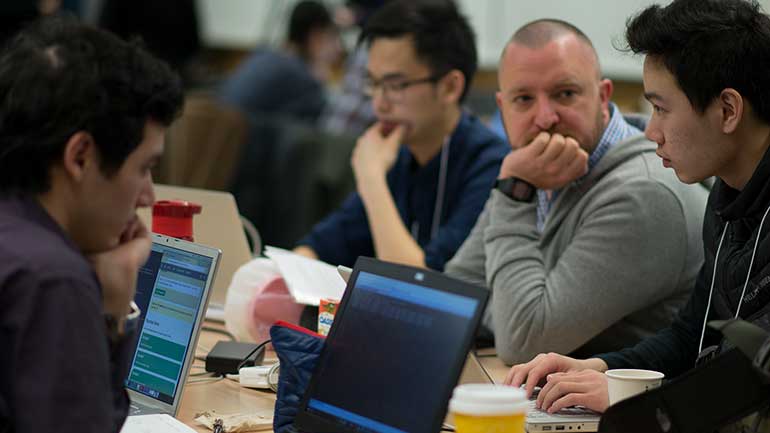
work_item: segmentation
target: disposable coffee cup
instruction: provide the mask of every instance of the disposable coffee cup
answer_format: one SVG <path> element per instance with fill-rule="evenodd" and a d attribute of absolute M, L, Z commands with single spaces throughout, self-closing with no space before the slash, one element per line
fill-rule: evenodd
<path fill-rule="evenodd" d="M 664 377 L 663 373 L 651 370 L 633 369 L 613 369 L 605 372 L 607 377 L 609 400 L 609 404 L 611 405 L 649 390 L 660 386 Z"/>
<path fill-rule="evenodd" d="M 455 429 L 456 433 L 481 433 L 496 432 L 525 433 L 525 416 L 528 406 L 528 402 L 524 391 L 518 388 L 489 384 L 464 384 L 456 387 L 449 404 L 449 411 L 454 415 Z"/>

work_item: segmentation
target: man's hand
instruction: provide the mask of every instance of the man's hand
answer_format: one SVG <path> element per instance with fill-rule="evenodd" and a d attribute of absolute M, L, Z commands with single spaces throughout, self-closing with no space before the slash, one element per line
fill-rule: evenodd
<path fill-rule="evenodd" d="M 319 259 L 317 253 L 310 247 L 305 245 L 301 245 L 294 248 L 293 251 L 295 253 L 302 256 L 313 259 Z"/>
<path fill-rule="evenodd" d="M 88 256 L 102 287 L 104 312 L 120 320 L 129 313 L 129 305 L 133 298 L 135 293 L 138 270 L 148 259 L 151 248 L 151 239 L 148 231 L 140 219 L 136 217 L 122 235 L 118 246 L 110 250 Z"/>
<path fill-rule="evenodd" d="M 351 162 L 359 192 L 373 181 L 383 179 L 396 160 L 401 142 L 405 132 L 405 125 L 398 124 L 388 136 L 383 136 L 381 131 L 382 123 L 378 121 L 366 131 L 358 140 L 352 153 Z"/>
<path fill-rule="evenodd" d="M 583 406 L 598 412 L 604 412 L 609 405 L 607 378 L 604 373 L 593 370 L 583 370 L 578 372 L 562 373 L 554 373 L 547 376 L 547 382 L 540 392 L 537 399 L 537 407 L 550 413 L 554 413 L 565 408 L 577 405 Z"/>
<path fill-rule="evenodd" d="M 552 135 L 542 131 L 530 144 L 509 153 L 504 159 L 501 166 L 499 178 L 514 177 L 525 180 L 539 189 L 544 190 L 552 190 L 561 188 L 586 174 L 588 169 L 588 154 L 575 139 L 557 134 Z"/>
<path fill-rule="evenodd" d="M 602 359 L 595 358 L 584 360 L 580 360 L 554 353 L 547 354 L 539 354 L 528 363 L 520 364 L 513 366 L 504 380 L 504 384 L 518 387 L 524 384 L 527 397 L 531 395 L 535 387 L 539 384 L 545 384 L 545 379 L 550 375 L 554 373 L 560 373 L 575 372 L 587 369 L 599 371 L 604 371 L 608 368 Z"/>

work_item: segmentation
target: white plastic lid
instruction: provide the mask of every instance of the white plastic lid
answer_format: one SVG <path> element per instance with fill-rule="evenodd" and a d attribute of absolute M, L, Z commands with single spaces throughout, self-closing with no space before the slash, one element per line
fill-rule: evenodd
<path fill-rule="evenodd" d="M 661 380 L 666 376 L 662 373 L 657 371 L 638 369 L 612 369 L 605 372 L 606 375 L 615 379 L 635 381 L 646 380 L 656 381 L 657 380 Z"/>
<path fill-rule="evenodd" d="M 525 413 L 529 404 L 522 389 L 506 386 L 487 384 L 464 384 L 456 387 L 449 405 L 450 412 L 468 415 L 486 416 L 513 415 Z"/>

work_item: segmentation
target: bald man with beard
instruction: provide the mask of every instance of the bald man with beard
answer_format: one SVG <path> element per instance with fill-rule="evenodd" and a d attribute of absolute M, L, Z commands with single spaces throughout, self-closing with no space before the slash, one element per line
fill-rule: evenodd
<path fill-rule="evenodd" d="M 493 334 L 498 356 L 509 365 L 525 361 L 542 352 L 569 354 L 596 353 L 630 345 L 670 324 L 676 310 L 685 302 L 703 260 L 700 235 L 707 191 L 702 185 L 684 186 L 671 171 L 664 169 L 655 153 L 656 145 L 643 137 L 644 120 L 626 118 L 611 101 L 613 82 L 602 78 L 599 61 L 591 41 L 577 28 L 566 22 L 547 19 L 530 23 L 517 30 L 502 52 L 498 75 L 499 89 L 496 98 L 512 150 L 503 161 L 497 183 L 473 231 L 446 268 L 447 274 L 488 287 L 493 292 L 483 323 Z"/>

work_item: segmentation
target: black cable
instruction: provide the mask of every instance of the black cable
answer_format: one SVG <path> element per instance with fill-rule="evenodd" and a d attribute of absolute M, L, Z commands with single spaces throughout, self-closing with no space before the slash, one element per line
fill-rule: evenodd
<path fill-rule="evenodd" d="M 209 326 L 203 326 L 202 325 L 201 330 L 205 331 L 212 332 L 224 335 L 230 338 L 230 340 L 235 341 L 237 340 L 235 336 L 227 330 L 213 327 Z"/>
<path fill-rule="evenodd" d="M 188 380 L 187 383 L 189 384 L 202 383 L 211 382 L 215 382 L 220 381 L 224 379 L 224 375 L 217 375 L 219 376 L 205 377 L 197 378 L 192 380 Z"/>
<path fill-rule="evenodd" d="M 271 342 L 271 341 L 272 340 L 268 339 L 261 343 L 256 346 L 249 354 L 244 357 L 242 361 L 238 364 L 237 370 L 239 370 L 248 362 L 249 358 L 261 348 L 262 348 Z"/>
<path fill-rule="evenodd" d="M 472 358 L 477 365 L 483 372 L 489 381 L 489 383 L 495 384 L 496 383 L 494 379 L 493 379 L 491 375 L 479 359 L 478 355 L 474 353 L 472 357 Z"/>
<path fill-rule="evenodd" d="M 203 372 L 191 373 L 187 376 L 194 377 L 200 376 L 204 376 L 208 375 L 212 377 L 217 377 L 215 376 L 219 375 L 211 372 L 205 371 Z"/>
<path fill-rule="evenodd" d="M 495 357 L 497 356 L 496 352 L 482 353 L 484 354 L 480 353 L 479 354 L 480 350 L 485 350 L 486 348 L 482 349 L 474 349 L 473 352 L 476 357 L 481 358 L 488 358 Z"/>

